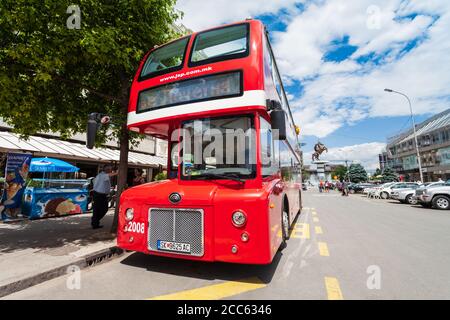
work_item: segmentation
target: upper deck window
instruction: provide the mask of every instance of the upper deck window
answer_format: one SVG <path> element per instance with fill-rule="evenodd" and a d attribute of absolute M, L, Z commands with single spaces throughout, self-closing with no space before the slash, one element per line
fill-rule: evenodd
<path fill-rule="evenodd" d="M 189 36 L 184 38 L 180 39 L 156 49 L 149 54 L 141 72 L 140 78 L 146 78 L 157 75 L 162 73 L 171 72 L 182 68 L 184 58 L 186 49 L 189 40 Z"/>
<path fill-rule="evenodd" d="M 230 26 L 203 32 L 198 34 L 194 42 L 189 65 L 193 66 L 212 62 L 243 57 L 248 55 L 249 51 L 249 24 L 239 24 L 241 25 Z"/>

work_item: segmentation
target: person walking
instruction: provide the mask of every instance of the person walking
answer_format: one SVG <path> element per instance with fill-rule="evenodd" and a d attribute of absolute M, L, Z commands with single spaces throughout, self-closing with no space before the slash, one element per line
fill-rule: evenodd
<path fill-rule="evenodd" d="M 113 172 L 111 165 L 105 165 L 95 178 L 93 184 L 93 213 L 91 221 L 91 225 L 93 229 L 96 229 L 104 227 L 100 223 L 100 221 L 106 214 L 108 210 L 108 197 L 111 191 L 111 182 L 110 177 L 117 175 L 117 172 Z"/>
<path fill-rule="evenodd" d="M 342 182 L 341 180 L 342 186 L 342 196 L 348 196 L 348 182 L 344 180 Z"/>

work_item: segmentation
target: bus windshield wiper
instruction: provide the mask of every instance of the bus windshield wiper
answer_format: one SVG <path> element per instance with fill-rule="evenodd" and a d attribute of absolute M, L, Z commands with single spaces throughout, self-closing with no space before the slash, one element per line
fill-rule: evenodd
<path fill-rule="evenodd" d="M 244 183 L 246 181 L 242 179 L 236 174 L 222 174 L 207 172 L 205 172 L 200 175 L 213 178 L 220 178 L 227 179 L 240 182 L 240 183 Z"/>

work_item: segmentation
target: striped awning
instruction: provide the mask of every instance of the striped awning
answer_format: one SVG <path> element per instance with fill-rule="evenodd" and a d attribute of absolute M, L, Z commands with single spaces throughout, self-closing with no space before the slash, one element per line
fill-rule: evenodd
<path fill-rule="evenodd" d="M 66 159 L 77 160 L 91 160 L 103 162 L 119 161 L 120 151 L 115 149 L 105 148 L 99 148 L 89 149 L 83 144 L 55 139 L 47 138 L 36 136 L 31 136 L 26 140 L 22 139 L 16 134 L 6 131 L 0 131 L 0 151 L 5 152 L 31 152 L 35 155 L 47 155 Z M 128 157 L 129 164 L 148 167 L 156 167 L 161 166 L 165 167 L 168 159 L 158 156 L 130 151 Z"/>

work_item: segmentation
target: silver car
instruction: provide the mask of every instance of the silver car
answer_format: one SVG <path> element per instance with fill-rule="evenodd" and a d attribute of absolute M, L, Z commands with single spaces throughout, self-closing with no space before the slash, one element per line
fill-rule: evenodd
<path fill-rule="evenodd" d="M 415 190 L 415 197 L 418 202 L 425 207 L 428 207 L 432 204 L 423 202 L 423 194 L 424 190 L 429 188 L 443 186 L 448 185 L 450 185 L 445 182 L 441 181 L 436 182 L 426 183 L 421 186 Z"/>
<path fill-rule="evenodd" d="M 443 210 L 450 210 L 450 185 L 445 185 L 443 186 L 438 186 L 434 187 L 426 188 L 421 196 L 421 205 L 431 207 L 433 208 Z"/>
<path fill-rule="evenodd" d="M 402 203 L 407 203 L 412 205 L 417 204 L 418 200 L 416 199 L 415 194 L 417 188 L 409 188 L 405 189 L 393 189 L 390 196 L 391 198 L 392 199 L 400 201 Z"/>

